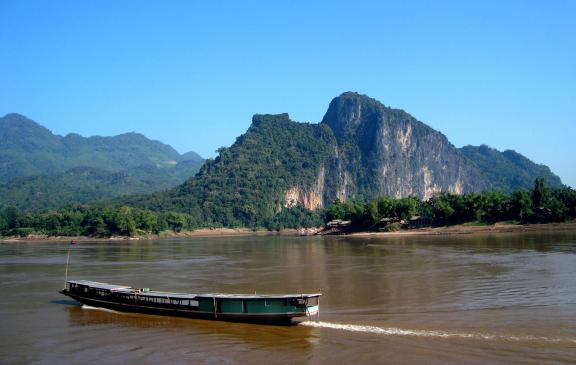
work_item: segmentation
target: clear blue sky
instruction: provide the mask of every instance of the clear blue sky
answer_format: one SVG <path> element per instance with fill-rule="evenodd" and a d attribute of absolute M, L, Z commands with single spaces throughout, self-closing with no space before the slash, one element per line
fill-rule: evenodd
<path fill-rule="evenodd" d="M 413 2 L 311 1 L 104 1 L 0 0 L 0 114 L 17 112 L 32 118 L 58 134 L 112 135 L 133 130 L 172 145 L 181 152 L 193 150 L 206 157 L 214 157 L 216 148 L 229 145 L 248 128 L 253 114 L 289 112 L 294 121 L 320 122 L 330 100 L 344 91 L 357 91 L 373 97 L 390 106 L 404 109 L 445 134 L 455 146 L 486 144 L 499 149 L 513 149 L 540 163 L 547 164 L 568 184 L 576 188 L 576 1 L 417 1 Z"/>

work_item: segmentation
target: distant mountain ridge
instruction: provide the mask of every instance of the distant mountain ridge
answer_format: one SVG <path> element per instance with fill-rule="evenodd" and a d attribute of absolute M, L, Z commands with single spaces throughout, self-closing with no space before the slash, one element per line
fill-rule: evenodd
<path fill-rule="evenodd" d="M 335 199 L 364 201 L 385 195 L 397 198 L 411 196 L 426 199 L 440 192 L 462 193 L 490 190 L 509 192 L 522 188 L 531 188 L 535 178 L 543 177 L 549 187 L 563 186 L 561 180 L 545 166 L 536 164 L 515 151 L 500 152 L 487 146 L 455 148 L 443 134 L 401 110 L 387 107 L 378 101 L 358 93 L 346 92 L 332 100 L 321 123 L 300 123 L 290 120 L 288 114 L 268 115 L 255 115 L 248 130 L 229 147 L 220 149 L 218 157 L 206 161 L 194 176 L 203 159 L 193 152 L 181 155 L 169 146 L 136 133 L 129 133 L 113 137 L 82 137 L 76 134 L 56 136 L 47 129 L 20 115 L 12 114 L 0 119 L 0 183 L 0 205 L 19 204 L 21 208 L 39 209 L 129 195 L 117 199 L 116 203 L 157 210 L 188 213 L 196 222 L 196 226 L 217 225 L 232 226 L 267 226 L 288 208 L 301 207 L 312 210 L 330 205 Z"/>
<path fill-rule="evenodd" d="M 543 177 L 549 186 L 561 185 L 560 179 L 546 168 L 532 162 L 520 154 L 490 150 L 494 157 L 483 161 L 473 156 L 475 147 L 459 149 L 452 145 L 445 136 L 402 110 L 389 108 L 376 100 L 356 93 L 347 92 L 333 99 L 321 123 L 317 124 L 300 123 L 290 120 L 288 114 L 270 115 L 255 115 L 249 128 L 231 147 L 222 149 L 216 159 L 207 161 L 198 174 L 179 186 L 166 192 L 125 199 L 123 203 L 155 210 L 172 210 L 191 214 L 201 224 L 221 224 L 227 226 L 269 226 L 285 208 L 301 206 L 311 210 L 329 205 L 336 199 L 343 201 L 354 199 L 362 201 L 385 195 L 397 198 L 411 196 L 426 199 L 440 192 L 463 193 L 497 189 L 507 192 L 533 185 L 535 177 Z"/>
<path fill-rule="evenodd" d="M 557 187 L 562 186 L 561 178 L 551 172 L 550 168 L 544 165 L 535 163 L 519 153 L 512 150 L 506 150 L 501 152 L 486 145 L 476 146 L 467 145 L 459 150 L 482 171 L 483 175 L 489 180 L 493 189 L 509 192 L 516 189 L 529 189 L 533 188 L 534 179 L 538 177 L 544 178 L 548 186 Z"/>
<path fill-rule="evenodd" d="M 54 208 L 64 204 L 83 203 L 94 199 L 111 198 L 126 194 L 149 193 L 175 186 L 196 173 L 204 161 L 197 153 L 191 152 L 181 155 L 169 145 L 147 138 L 141 134 L 132 132 L 110 137 L 83 137 L 75 133 L 71 133 L 63 137 L 54 134 L 39 124 L 21 115 L 13 113 L 0 118 L 0 206 L 14 205 L 22 209 L 33 209 Z"/>
<path fill-rule="evenodd" d="M 5 182 L 9 179 L 15 177 L 51 174 L 65 171 L 71 168 L 82 166 L 94 167 L 112 171 L 120 171 L 127 168 L 148 165 L 159 167 L 168 167 L 173 166 L 182 161 L 192 159 L 199 162 L 203 159 L 194 153 L 181 155 L 170 146 L 158 141 L 148 139 L 144 135 L 132 132 L 110 137 L 83 137 L 74 133 L 69 134 L 63 137 L 54 134 L 44 127 L 21 115 L 13 113 L 0 118 L 0 182 Z"/>

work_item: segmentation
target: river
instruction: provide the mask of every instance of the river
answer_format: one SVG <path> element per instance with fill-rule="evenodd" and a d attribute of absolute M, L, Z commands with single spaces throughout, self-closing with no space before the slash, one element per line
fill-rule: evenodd
<path fill-rule="evenodd" d="M 40 242 L 0 243 L 0 364 L 261 364 L 516 364 L 576 363 L 576 232 L 543 233 L 506 233 L 477 235 L 378 237 L 295 237 L 273 236 L 194 238 L 156 241 L 82 242 L 72 247 L 69 276 L 74 279 L 85 279 L 177 292 L 292 293 L 323 291 L 320 318 L 294 326 L 270 326 L 130 314 L 84 307 L 57 292 L 63 285 L 68 243 Z"/>

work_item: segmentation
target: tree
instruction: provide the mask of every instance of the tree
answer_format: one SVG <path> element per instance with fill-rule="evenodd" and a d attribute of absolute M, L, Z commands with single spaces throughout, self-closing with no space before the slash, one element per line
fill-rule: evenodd
<path fill-rule="evenodd" d="M 8 228 L 8 223 L 4 215 L 2 214 L 0 214 L 0 235 L 4 235 Z"/>
<path fill-rule="evenodd" d="M 366 206 L 366 213 L 368 217 L 370 225 L 371 224 L 372 225 L 378 222 L 382 217 L 379 213 L 378 206 L 378 202 L 376 201 L 370 201 Z"/>
<path fill-rule="evenodd" d="M 534 187 L 532 193 L 532 204 L 533 208 L 537 208 L 542 206 L 544 202 L 546 194 L 546 189 L 543 178 L 537 178 L 534 183 Z"/>
<path fill-rule="evenodd" d="M 138 210 L 137 219 L 136 217 L 137 223 L 137 228 L 145 231 L 146 232 L 151 232 L 155 231 L 158 223 L 158 216 L 150 211 L 142 210 Z"/>
<path fill-rule="evenodd" d="M 486 222 L 493 223 L 508 218 L 507 213 L 506 207 L 507 203 L 506 195 L 498 191 L 490 192 L 486 192 L 481 195 L 485 196 L 483 211 L 484 211 L 484 216 L 481 218 Z"/>
<path fill-rule="evenodd" d="M 8 229 L 13 229 L 18 227 L 19 213 L 18 211 L 15 207 L 11 206 L 5 209 L 3 213 L 4 218 Z"/>
<path fill-rule="evenodd" d="M 410 219 L 414 215 L 416 214 L 417 209 L 417 204 L 418 200 L 413 197 L 407 197 L 396 201 L 395 208 L 395 216 L 401 219 L 406 220 Z"/>
<path fill-rule="evenodd" d="M 509 202 L 509 212 L 512 217 L 518 219 L 522 222 L 527 222 L 532 219 L 534 213 L 532 209 L 532 200 L 530 195 L 527 191 L 523 190 L 517 190 L 511 194 Z"/>
<path fill-rule="evenodd" d="M 434 216 L 433 218 L 437 221 L 442 223 L 446 223 L 450 222 L 454 213 L 454 208 L 450 205 L 449 193 L 442 193 L 431 199 L 432 211 Z"/>
<path fill-rule="evenodd" d="M 115 218 L 115 222 L 116 226 L 121 234 L 125 235 L 132 236 L 136 233 L 136 221 L 135 223 L 133 208 L 126 206 L 122 206 L 118 211 Z"/>
<path fill-rule="evenodd" d="M 325 214 L 326 221 L 331 221 L 336 219 L 340 219 L 343 220 L 347 218 L 346 215 L 347 211 L 346 206 L 346 204 L 342 202 L 338 199 L 336 199 L 330 206 L 327 210 Z"/>
<path fill-rule="evenodd" d="M 166 217 L 166 221 L 170 229 L 171 229 L 175 232 L 180 232 L 186 225 L 186 219 L 185 215 L 177 213 L 169 213 Z"/>
<path fill-rule="evenodd" d="M 395 201 L 394 199 L 386 196 L 376 199 L 376 200 L 378 208 L 378 214 L 380 218 L 391 217 L 395 216 L 396 214 L 395 209 L 396 211 L 396 206 Z"/>

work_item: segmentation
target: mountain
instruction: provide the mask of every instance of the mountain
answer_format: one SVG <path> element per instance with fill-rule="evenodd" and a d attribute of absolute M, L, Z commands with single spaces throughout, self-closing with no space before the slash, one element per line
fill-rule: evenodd
<path fill-rule="evenodd" d="M 143 194 L 165 189 L 178 185 L 196 173 L 204 161 L 198 154 L 191 152 L 181 155 L 170 146 L 157 141 L 151 140 L 138 133 L 127 133 L 112 137 L 92 137 L 86 138 L 74 133 L 62 137 L 54 134 L 44 127 L 19 114 L 9 114 L 0 119 L 0 206 L 13 205 L 21 209 L 28 210 L 54 208 L 65 204 L 82 203 L 95 199 L 111 198 L 126 194 Z"/>
<path fill-rule="evenodd" d="M 502 152 L 484 145 L 478 146 L 469 146 L 461 147 L 461 152 L 481 170 L 484 175 L 491 183 L 491 188 L 507 192 L 511 192 L 518 189 L 533 189 L 535 178 L 544 178 L 546 185 L 552 187 L 562 187 L 563 185 L 559 177 L 551 172 L 548 166 L 534 163 L 524 156 L 512 150 L 506 150 Z"/>
<path fill-rule="evenodd" d="M 304 193 L 305 204 L 312 208 L 322 206 L 321 194 L 319 190 L 324 188 L 324 182 L 317 179 L 324 174 L 322 164 L 333 156 L 334 136 L 329 127 L 325 125 L 292 122 L 287 113 L 278 115 L 255 115 L 246 133 L 239 137 L 231 147 L 221 149 L 218 157 L 213 160 L 207 160 L 196 176 L 177 187 L 166 192 L 149 195 L 121 199 L 122 203 L 157 210 L 185 212 L 195 217 L 199 225 L 222 224 L 226 226 L 266 226 L 285 205 L 293 205 Z M 305 187 L 305 191 L 296 187 Z"/>
<path fill-rule="evenodd" d="M 351 197 L 365 199 L 382 195 L 396 197 L 415 196 L 426 199 L 441 191 L 456 193 L 483 190 L 491 185 L 477 167 L 473 164 L 441 134 L 402 110 L 388 108 L 376 100 L 363 95 L 348 92 L 332 100 L 322 122 L 333 130 L 336 138 L 337 169 L 339 178 L 337 186 L 338 191 L 337 196 L 344 200 Z"/>
<path fill-rule="evenodd" d="M 247 132 L 239 137 L 231 147 L 221 149 L 217 159 L 207 161 L 198 174 L 179 186 L 169 191 L 125 199 L 120 202 L 156 210 L 170 210 L 188 213 L 204 224 L 265 226 L 287 208 L 299 206 L 311 209 L 327 206 L 336 199 L 344 201 L 352 199 L 364 200 L 383 195 L 398 197 L 415 196 L 424 200 L 441 191 L 460 193 L 495 189 L 510 190 L 531 185 L 538 166 L 519 154 L 513 156 L 509 151 L 495 154 L 515 165 L 515 169 L 508 169 L 507 165 L 495 164 L 490 170 L 487 165 L 470 157 L 470 148 L 458 149 L 451 144 L 445 136 L 401 110 L 387 107 L 376 100 L 360 94 L 347 92 L 332 100 L 322 121 L 318 124 L 300 123 L 289 120 L 288 114 L 272 115 L 255 115 Z M 550 174 L 545 177 L 556 181 L 557 177 Z M 505 179 L 498 178 L 505 173 L 510 176 Z"/>
<path fill-rule="evenodd" d="M 111 137 L 102 137 L 98 136 L 86 138 L 74 133 L 69 134 L 64 137 L 52 134 L 49 130 L 33 121 L 19 114 L 8 114 L 0 119 L 0 182 L 5 182 L 14 177 L 42 175 L 64 172 L 72 168 L 82 166 L 98 168 L 114 172 L 144 165 L 150 165 L 158 167 L 170 167 L 176 165 L 179 161 L 194 160 L 201 164 L 202 160 L 196 153 L 181 155 L 170 146 L 147 138 L 141 134 L 135 133 L 127 133 Z"/>
<path fill-rule="evenodd" d="M 185 161 L 193 163 L 201 164 L 204 162 L 204 158 L 203 158 L 198 154 L 195 152 L 191 151 L 181 155 L 179 161 Z"/>
<path fill-rule="evenodd" d="M 91 201 L 118 197 L 123 195 L 138 194 L 146 194 L 174 187 L 196 173 L 199 168 L 197 164 L 191 161 L 184 161 L 179 163 L 174 167 L 159 168 L 155 166 L 146 165 L 118 172 L 114 172 L 92 167 L 76 167 L 59 174 L 31 176 L 14 178 L 8 183 L 0 185 L 0 206 L 12 206 L 25 211 L 35 211 L 47 209 L 53 209 L 70 204 L 83 204 Z"/>

